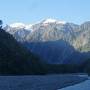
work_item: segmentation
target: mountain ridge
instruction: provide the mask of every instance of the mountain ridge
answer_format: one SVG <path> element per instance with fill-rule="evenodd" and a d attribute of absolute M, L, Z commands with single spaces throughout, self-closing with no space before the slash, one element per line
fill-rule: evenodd
<path fill-rule="evenodd" d="M 66 42 L 76 50 L 74 51 L 82 52 L 80 53 L 85 52 L 89 52 L 90 50 L 90 22 L 88 21 L 80 25 L 72 23 L 65 22 L 61 23 L 58 23 L 59 20 L 48 19 L 43 21 L 42 21 L 38 23 L 33 24 L 30 29 L 31 30 L 27 30 L 26 28 L 21 29 L 23 28 L 18 29 L 16 28 L 5 27 L 6 32 L 7 32 L 13 35 L 15 39 L 24 45 L 26 45 L 27 48 L 29 46 L 25 44 L 28 43 L 30 46 L 31 44 L 32 43 L 37 43 L 42 42 L 40 43 L 48 42 L 52 42 L 50 41 L 54 42 L 58 40 L 62 40 Z M 44 52 L 45 54 L 48 50 L 49 49 L 47 45 L 46 51 Z M 59 51 L 59 53 L 63 53 L 65 52 L 63 48 L 63 51 Z M 50 47 L 52 52 L 53 49 L 52 44 Z M 54 55 L 55 53 L 54 53 L 50 56 L 54 56 L 53 57 L 55 60 Z M 68 48 L 70 47 L 66 46 L 68 47 L 65 47 L 69 52 Z M 58 49 L 61 48 L 63 47 L 59 47 L 58 45 Z M 44 47 L 43 46 L 42 50 L 43 52 Z M 32 48 L 30 48 L 32 52 L 33 48 Z M 46 54 L 46 57 L 48 57 L 48 54 Z M 54 44 L 56 47 L 57 45 L 56 43 L 56 45 Z M 41 52 L 41 57 L 42 55 L 42 54 Z M 66 57 L 66 56 L 67 55 L 63 56 Z M 51 61 L 53 60 L 51 59 L 50 59 Z M 47 22 L 45 23 L 42 22 Z M 38 51 L 37 54 L 39 53 Z M 35 48 L 37 47 L 33 47 Z M 40 50 L 40 47 L 39 48 Z M 60 60 L 61 62 L 61 59 Z M 63 62 L 63 59 L 62 60 Z"/>

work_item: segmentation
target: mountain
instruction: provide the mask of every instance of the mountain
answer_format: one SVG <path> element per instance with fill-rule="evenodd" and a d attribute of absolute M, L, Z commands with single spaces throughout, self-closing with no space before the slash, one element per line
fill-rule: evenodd
<path fill-rule="evenodd" d="M 2 74 L 9 75 L 7 74 L 11 75 L 16 74 L 14 75 L 21 74 L 38 74 L 42 73 L 42 67 L 40 61 L 40 59 L 29 51 L 14 39 L 13 36 L 8 33 L 7 33 L 2 29 L 0 29 L 0 72 L 1 76 Z"/>
<path fill-rule="evenodd" d="M 83 62 L 85 58 L 86 59 L 90 58 L 90 52 L 89 54 L 90 48 L 90 23 L 89 21 L 84 23 L 80 25 L 63 21 L 51 19 L 46 19 L 32 25 L 18 24 L 13 24 L 9 25 L 4 28 L 6 31 L 7 32 L 11 34 L 15 37 L 15 39 L 21 43 L 34 53 L 38 55 L 44 60 L 50 63 L 70 63 L 70 62 L 74 63 Z M 30 28 L 27 28 L 28 27 Z"/>

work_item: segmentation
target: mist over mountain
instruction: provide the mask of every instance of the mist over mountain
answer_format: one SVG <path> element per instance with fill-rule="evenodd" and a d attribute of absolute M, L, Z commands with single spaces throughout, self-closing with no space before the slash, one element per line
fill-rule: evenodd
<path fill-rule="evenodd" d="M 50 63 L 74 63 L 83 62 L 85 58 L 86 59 L 90 58 L 90 52 L 89 54 L 90 48 L 90 23 L 89 21 L 84 23 L 80 25 L 63 21 L 51 19 L 44 19 L 46 20 L 42 20 L 42 21 L 35 24 L 31 24 L 27 25 L 21 23 L 17 23 L 9 25 L 8 25 L 5 27 L 4 28 L 6 31 L 7 32 L 13 35 L 15 39 L 21 43 L 34 53 L 38 55 L 44 60 Z"/>

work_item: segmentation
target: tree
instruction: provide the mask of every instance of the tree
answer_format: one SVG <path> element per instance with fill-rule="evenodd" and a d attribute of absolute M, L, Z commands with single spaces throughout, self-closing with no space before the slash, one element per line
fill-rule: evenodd
<path fill-rule="evenodd" d="M 3 22 L 4 21 L 0 20 L 0 29 L 2 29 L 2 26 Z"/>

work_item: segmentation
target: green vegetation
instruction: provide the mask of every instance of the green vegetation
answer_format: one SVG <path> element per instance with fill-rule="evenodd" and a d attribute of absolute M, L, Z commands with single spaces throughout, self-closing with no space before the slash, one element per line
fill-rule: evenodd
<path fill-rule="evenodd" d="M 3 21 L 1 19 L 0 22 L 0 28 L 2 28 Z"/>
<path fill-rule="evenodd" d="M 13 35 L 11 35 L 7 33 L 2 29 L 0 27 L 0 74 L 34 74 L 43 73 L 42 66 L 40 62 L 38 57 L 33 54 L 17 42 L 12 36 Z"/>
<path fill-rule="evenodd" d="M 69 73 L 78 73 L 83 72 L 83 71 L 80 66 L 81 65 L 73 64 L 54 64 L 50 65 L 50 63 L 48 66 L 48 63 L 46 68 L 49 74 L 50 73 L 54 73 L 58 74 L 62 73 L 60 74 L 64 73 L 62 74 Z"/>
<path fill-rule="evenodd" d="M 83 63 L 81 67 L 82 67 L 83 70 L 86 74 L 87 72 L 89 76 L 90 74 L 90 59 L 89 59 Z"/>

